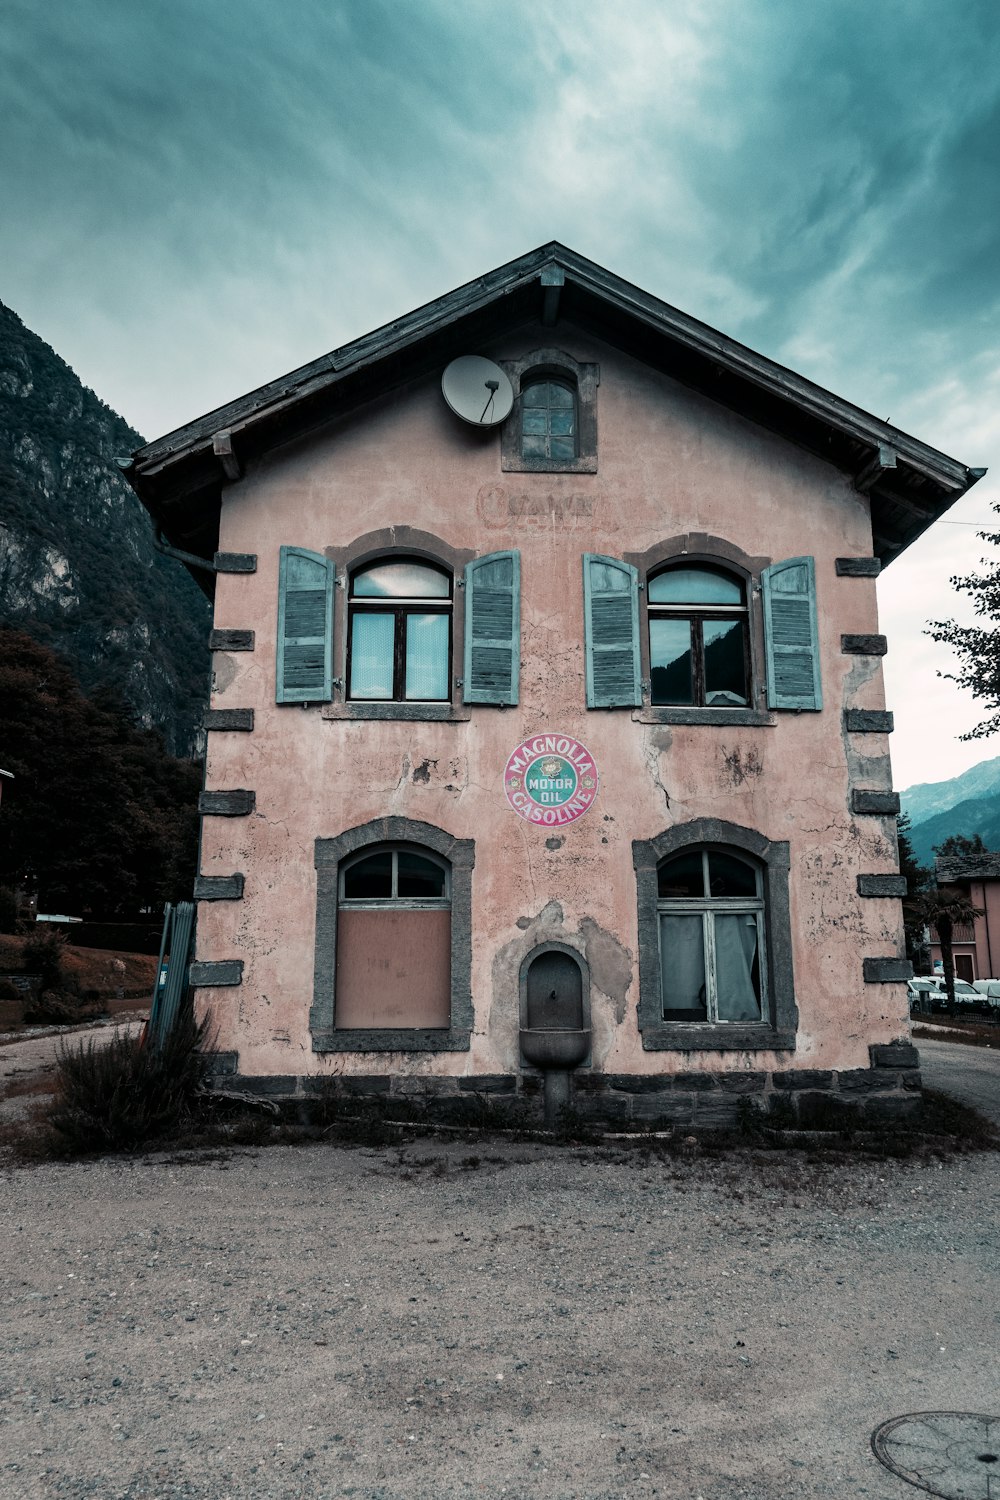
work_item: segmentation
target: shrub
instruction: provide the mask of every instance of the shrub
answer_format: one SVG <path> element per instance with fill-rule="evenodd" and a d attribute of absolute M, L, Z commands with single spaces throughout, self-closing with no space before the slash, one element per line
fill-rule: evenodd
<path fill-rule="evenodd" d="M 140 1037 L 117 1031 L 107 1045 L 96 1045 L 94 1037 L 61 1051 L 57 1068 L 57 1091 L 49 1121 L 60 1147 L 69 1154 L 114 1150 L 131 1150 L 176 1131 L 190 1111 L 204 1072 L 205 1060 L 201 1050 L 208 1024 L 196 1022 L 187 1010 L 158 1049 L 145 1045 Z"/>
<path fill-rule="evenodd" d="M 22 948 L 22 964 L 25 971 L 40 974 L 42 990 L 65 990 L 72 987 L 72 982 L 66 974 L 64 964 L 66 941 L 64 934 L 57 930 L 41 931 L 36 930 L 25 939 Z"/>
<path fill-rule="evenodd" d="M 17 895 L 13 887 L 0 884 L 0 933 L 13 934 L 17 931 L 18 911 Z"/>

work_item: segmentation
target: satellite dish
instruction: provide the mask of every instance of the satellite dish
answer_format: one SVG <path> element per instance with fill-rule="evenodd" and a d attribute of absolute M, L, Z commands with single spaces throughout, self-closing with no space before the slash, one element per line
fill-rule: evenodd
<path fill-rule="evenodd" d="M 442 375 L 442 393 L 449 408 L 461 419 L 479 428 L 492 428 L 503 422 L 511 412 L 514 398 L 511 382 L 499 366 L 488 359 L 478 356 L 464 356 L 451 361 Z"/>

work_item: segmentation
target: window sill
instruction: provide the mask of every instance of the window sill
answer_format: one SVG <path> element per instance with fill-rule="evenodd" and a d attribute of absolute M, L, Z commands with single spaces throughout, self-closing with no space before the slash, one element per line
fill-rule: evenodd
<path fill-rule="evenodd" d="M 734 707 L 722 707 L 714 708 L 646 705 L 632 713 L 633 721 L 646 724 L 709 725 L 720 727 L 774 727 L 777 718 L 769 711 Z"/>
<path fill-rule="evenodd" d="M 519 455 L 502 455 L 501 472 L 550 474 L 559 473 L 573 473 L 592 474 L 597 472 L 597 453 L 582 455 L 572 459 L 526 458 Z"/>
<path fill-rule="evenodd" d="M 323 719 L 338 721 L 385 721 L 462 723 L 471 720 L 471 711 L 465 704 L 404 702 L 347 702 L 322 706 Z"/>
<path fill-rule="evenodd" d="M 313 1034 L 312 1048 L 315 1053 L 337 1052 L 368 1053 L 403 1052 L 445 1052 L 468 1051 L 470 1047 L 470 1030 L 416 1028 L 384 1029 L 357 1029 L 327 1030 Z"/>
<path fill-rule="evenodd" d="M 794 1051 L 796 1043 L 795 1031 L 778 1031 L 767 1025 L 731 1024 L 661 1023 L 644 1027 L 641 1032 L 643 1049 L 653 1051 Z"/>

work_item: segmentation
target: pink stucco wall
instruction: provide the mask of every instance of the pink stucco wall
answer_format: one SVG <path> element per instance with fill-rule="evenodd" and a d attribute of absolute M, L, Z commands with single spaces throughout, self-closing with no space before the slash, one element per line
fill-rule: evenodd
<path fill-rule="evenodd" d="M 981 914 L 974 920 L 972 934 L 965 927 L 957 929 L 953 937 L 953 951 L 956 956 L 960 954 L 968 955 L 972 961 L 972 978 L 977 979 L 998 978 L 1000 967 L 1000 879 L 974 879 L 962 883 L 967 888 L 970 899 Z M 936 938 L 931 942 L 931 959 L 934 964 L 941 962 L 942 956 L 940 945 Z"/>
<path fill-rule="evenodd" d="M 856 874 L 896 870 L 893 821 L 850 815 L 850 788 L 890 788 L 887 740 L 880 735 L 844 736 L 843 707 L 884 708 L 880 661 L 841 654 L 840 633 L 877 631 L 874 581 L 836 576 L 834 558 L 872 553 L 867 503 L 840 472 L 598 341 L 562 326 L 524 330 L 484 352 L 502 359 L 554 344 L 580 360 L 600 361 L 598 474 L 533 475 L 501 473 L 499 439 L 465 428 L 446 410 L 436 378 L 417 383 L 272 456 L 225 492 L 219 548 L 258 555 L 256 574 L 219 576 L 214 625 L 257 631 L 253 654 L 216 655 L 213 707 L 255 709 L 255 732 L 210 734 L 206 787 L 255 789 L 256 814 L 244 818 L 204 820 L 202 874 L 246 873 L 244 900 L 200 905 L 198 958 L 245 960 L 242 987 L 200 992 L 218 1027 L 218 1047 L 237 1049 L 246 1074 L 384 1072 L 396 1065 L 431 1073 L 505 1072 L 518 1067 L 518 968 L 538 941 L 552 937 L 584 950 L 591 969 L 595 1067 L 626 1074 L 704 1068 L 867 1067 L 869 1046 L 907 1033 L 904 986 L 863 983 L 861 957 L 902 955 L 899 902 L 856 897 Z M 342 722 L 319 709 L 274 704 L 275 632 L 279 546 L 344 547 L 366 532 L 402 523 L 433 533 L 455 547 L 485 552 L 516 546 L 522 557 L 522 659 L 520 704 L 514 708 L 473 707 L 465 723 Z M 779 714 L 768 728 L 642 724 L 641 711 L 585 709 L 581 553 L 634 554 L 688 530 L 713 534 L 773 560 L 808 554 L 816 559 L 825 710 Z M 316 896 L 313 842 L 388 813 L 419 819 L 477 843 L 473 887 L 473 989 L 476 1017 L 470 1052 L 409 1057 L 313 1054 L 309 1030 Z M 631 842 L 697 817 L 719 817 L 791 843 L 791 909 L 799 1038 L 795 1054 L 644 1052 L 637 1028 L 636 899 Z M 506 805 L 501 774 L 510 751 L 530 733 L 555 728 L 581 738 L 598 760 L 602 787 L 596 804 L 549 848 L 552 830 L 526 826 Z"/>

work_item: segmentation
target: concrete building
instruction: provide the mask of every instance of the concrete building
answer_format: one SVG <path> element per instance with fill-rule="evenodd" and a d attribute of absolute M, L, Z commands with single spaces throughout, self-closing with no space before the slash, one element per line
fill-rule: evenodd
<path fill-rule="evenodd" d="M 988 851 L 981 854 L 960 856 L 939 856 L 935 861 L 935 878 L 939 886 L 959 887 L 981 913 L 972 924 L 955 925 L 952 942 L 956 978 L 968 981 L 1000 977 L 995 970 L 1000 964 L 1000 852 Z M 931 928 L 931 960 L 933 968 L 944 961 L 936 930 Z"/>
<path fill-rule="evenodd" d="M 139 450 L 125 471 L 162 532 L 214 595 L 214 659 L 193 983 L 198 1007 L 213 1011 L 222 1058 L 247 1088 L 300 1094 L 318 1086 L 456 1102 L 472 1094 L 535 1107 L 547 1076 L 550 1098 L 609 1118 L 725 1121 L 742 1095 L 810 1100 L 829 1093 L 902 1109 L 913 1090 L 895 826 L 875 577 L 980 475 L 555 244 L 549 244 Z"/>

